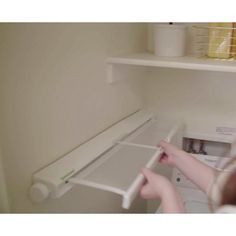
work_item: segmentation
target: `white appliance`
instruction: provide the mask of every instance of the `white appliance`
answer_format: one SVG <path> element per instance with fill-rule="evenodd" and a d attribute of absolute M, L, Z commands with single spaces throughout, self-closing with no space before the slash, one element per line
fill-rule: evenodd
<path fill-rule="evenodd" d="M 172 183 L 175 185 L 183 200 L 186 212 L 189 213 L 211 213 L 211 209 L 209 204 L 209 200 L 205 193 L 204 193 L 194 184 L 179 171 L 178 169 L 174 168 L 173 170 L 172 179 Z M 226 162 L 228 162 L 229 158 L 225 158 L 217 156 L 205 155 L 197 154 L 193 154 L 193 156 L 207 165 L 217 169 L 221 169 L 221 167 L 223 167 Z"/>
<path fill-rule="evenodd" d="M 186 213 L 211 213 L 212 211 L 210 204 L 213 202 L 209 202 L 208 196 L 203 192 L 193 183 L 184 175 L 176 168 L 173 168 L 173 170 L 171 178 L 171 182 L 176 186 L 177 190 L 180 194 L 183 201 Z M 209 166 L 221 171 L 225 164 L 229 161 L 230 157 L 224 157 L 208 155 L 196 154 L 192 154 L 195 158 Z M 162 209 L 161 206 L 157 209 L 156 213 L 162 213 Z"/>

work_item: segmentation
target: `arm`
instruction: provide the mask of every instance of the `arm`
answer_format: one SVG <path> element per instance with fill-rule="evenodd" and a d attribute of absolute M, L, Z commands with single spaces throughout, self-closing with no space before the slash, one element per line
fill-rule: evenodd
<path fill-rule="evenodd" d="M 169 189 L 168 186 L 165 190 L 165 194 L 161 199 L 161 205 L 164 213 L 181 213 L 185 212 L 183 202 L 179 194 L 174 186 L 174 185 L 169 182 L 170 184 Z"/>
<path fill-rule="evenodd" d="M 164 141 L 161 141 L 159 145 L 164 149 L 164 154 L 160 161 L 160 162 L 174 165 L 177 168 L 186 176 L 197 185 L 202 190 L 207 193 L 208 190 L 212 183 L 213 183 L 215 174 L 215 170 L 199 161 L 191 155 Z"/>
<path fill-rule="evenodd" d="M 154 173 L 150 170 L 146 168 L 144 168 L 142 172 L 145 178 L 146 178 L 146 182 L 141 189 L 140 194 L 142 198 L 147 199 L 156 199 L 160 198 L 161 199 L 161 203 L 162 209 L 164 213 L 180 213 L 184 212 L 184 208 L 182 200 L 179 194 L 172 183 L 166 178 L 160 175 L 158 175 Z"/>

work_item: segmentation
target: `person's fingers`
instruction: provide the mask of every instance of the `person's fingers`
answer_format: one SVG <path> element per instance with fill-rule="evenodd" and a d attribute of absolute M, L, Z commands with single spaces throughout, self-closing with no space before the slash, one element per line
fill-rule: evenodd
<path fill-rule="evenodd" d="M 142 187 L 139 193 L 142 198 L 145 198 L 146 194 L 146 186 L 145 185 L 143 186 Z"/>
<path fill-rule="evenodd" d="M 165 155 L 164 155 L 160 158 L 159 162 L 163 164 L 168 164 L 169 162 L 169 160 L 167 156 Z"/>
<path fill-rule="evenodd" d="M 150 180 L 153 176 L 153 172 L 149 169 L 145 167 L 142 169 L 142 172 L 145 178 L 149 181 L 150 181 Z"/>
<path fill-rule="evenodd" d="M 150 194 L 150 192 L 152 192 L 153 191 L 150 186 L 149 182 L 146 182 L 142 187 L 140 190 L 140 196 L 145 199 L 147 199 Z"/>
<path fill-rule="evenodd" d="M 142 171 L 143 174 L 145 178 L 145 180 L 141 188 L 139 193 L 142 198 L 146 198 L 145 197 L 147 191 L 147 187 L 149 184 L 146 176 L 145 175 L 145 170 L 144 172 Z"/>
<path fill-rule="evenodd" d="M 175 151 L 179 149 L 178 148 L 172 144 L 163 140 L 159 143 L 160 147 L 162 147 L 164 150 L 164 152 L 173 152 L 175 149 Z"/>
<path fill-rule="evenodd" d="M 163 152 L 158 161 L 160 162 L 164 159 L 167 159 L 169 157 L 164 153 Z"/>
<path fill-rule="evenodd" d="M 169 143 L 164 140 L 161 140 L 158 145 L 160 147 L 166 148 L 164 147 L 168 146 Z"/>

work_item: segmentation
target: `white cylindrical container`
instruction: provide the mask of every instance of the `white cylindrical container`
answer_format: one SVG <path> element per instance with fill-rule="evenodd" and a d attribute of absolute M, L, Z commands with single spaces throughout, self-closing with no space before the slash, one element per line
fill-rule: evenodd
<path fill-rule="evenodd" d="M 184 56 L 186 52 L 186 44 L 187 28 L 185 25 L 173 24 L 155 24 L 154 27 L 154 51 L 155 55 L 160 56 L 173 57 L 177 57 Z"/>

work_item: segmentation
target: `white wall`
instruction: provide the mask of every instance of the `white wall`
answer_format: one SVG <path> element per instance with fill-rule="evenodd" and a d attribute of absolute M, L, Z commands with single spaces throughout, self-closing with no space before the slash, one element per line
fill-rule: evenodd
<path fill-rule="evenodd" d="M 29 200 L 27 194 L 31 181 L 32 174 L 39 169 L 54 161 L 114 123 L 141 107 L 144 97 L 145 105 L 153 108 L 156 112 L 172 116 L 183 117 L 192 128 L 200 131 L 201 125 L 210 121 L 213 125 L 230 126 L 235 126 L 236 101 L 235 92 L 236 82 L 234 74 L 204 72 L 198 71 L 149 68 L 149 72 L 143 80 L 136 79 L 111 85 L 106 83 L 105 59 L 111 55 L 140 51 L 146 51 L 146 24 L 0 24 L 0 66 L 0 145 L 2 149 L 2 160 L 6 178 L 11 212 L 122 212 L 120 197 L 113 194 L 84 187 L 73 190 L 60 199 L 48 201 L 41 205 L 33 205 Z M 146 211 L 146 202 L 138 200 L 130 212 Z M 148 212 L 152 212 L 155 204 L 149 203 Z M 166 169 L 165 174 L 171 174 Z"/>
<path fill-rule="evenodd" d="M 145 92 L 145 105 L 158 114 L 175 119 L 182 119 L 185 121 L 187 130 L 194 133 L 215 132 L 217 126 L 226 127 L 232 127 L 236 128 L 236 95 L 235 91 L 236 85 L 236 80 L 235 73 L 211 72 L 163 68 L 149 68 L 145 80 L 146 85 Z M 188 24 L 188 38 L 187 53 L 191 55 L 194 53 L 194 32 L 191 27 L 195 24 L 194 23 Z M 148 43 L 147 47 L 149 52 L 153 53 L 153 24 L 148 24 Z M 167 177 L 171 177 L 171 169 L 163 166 L 159 166 L 157 172 L 166 175 Z M 158 201 L 148 201 L 148 212 L 153 213 L 158 205 Z"/>
<path fill-rule="evenodd" d="M 223 126 L 236 127 L 236 123 L 234 117 L 236 117 L 236 101 L 235 88 L 236 86 L 235 73 L 197 71 L 191 70 L 153 68 L 149 68 L 149 72 L 146 78 L 146 89 L 145 104 L 153 109 L 158 113 L 165 115 L 184 119 L 190 132 L 200 132 L 206 130 L 208 125 L 215 126 Z M 191 27 L 197 23 L 184 23 L 188 26 L 187 35 L 188 42 L 187 47 L 187 55 L 194 55 L 195 50 L 194 43 L 194 29 Z M 148 24 L 148 42 L 147 47 L 150 52 L 153 52 L 153 24 Z"/>
<path fill-rule="evenodd" d="M 235 95 L 236 82 L 234 73 L 212 72 L 195 71 L 191 70 L 161 69 L 154 69 L 150 71 L 149 78 L 147 81 L 146 100 L 146 104 L 154 109 L 158 113 L 172 117 L 182 118 L 186 121 L 189 132 L 203 132 L 211 126 L 212 127 L 221 126 L 236 127 L 236 123 L 235 119 L 236 115 L 236 93 Z"/>
<path fill-rule="evenodd" d="M 121 199 L 115 195 L 83 187 L 73 190 L 61 199 L 47 202 L 41 205 L 34 205 L 29 201 L 27 193 L 31 183 L 32 174 L 36 171 L 59 158 L 71 150 L 142 106 L 142 82 L 131 81 L 127 84 L 121 83 L 110 85 L 106 83 L 105 59 L 110 55 L 131 52 L 144 51 L 146 46 L 146 24 L 82 24 L 0 24 L 0 42 L 1 52 L 0 57 L 2 98 L 1 102 L 2 130 L 2 144 L 3 162 L 6 176 L 11 212 L 121 212 Z M 142 201 L 136 205 L 132 211 L 143 211 L 146 204 Z"/>
<path fill-rule="evenodd" d="M 226 127 L 232 127 L 236 128 L 236 95 L 235 91 L 236 85 L 235 73 L 219 73 L 195 71 L 190 70 L 162 69 L 154 69 L 150 69 L 146 81 L 147 86 L 145 100 L 147 106 L 158 114 L 175 119 L 182 119 L 185 121 L 188 132 L 199 133 L 214 133 L 217 126 Z M 148 201 L 148 212 L 153 213 L 158 203 L 157 201 Z M 159 167 L 158 172 L 170 177 L 171 175 L 171 170 L 164 167 Z"/>

